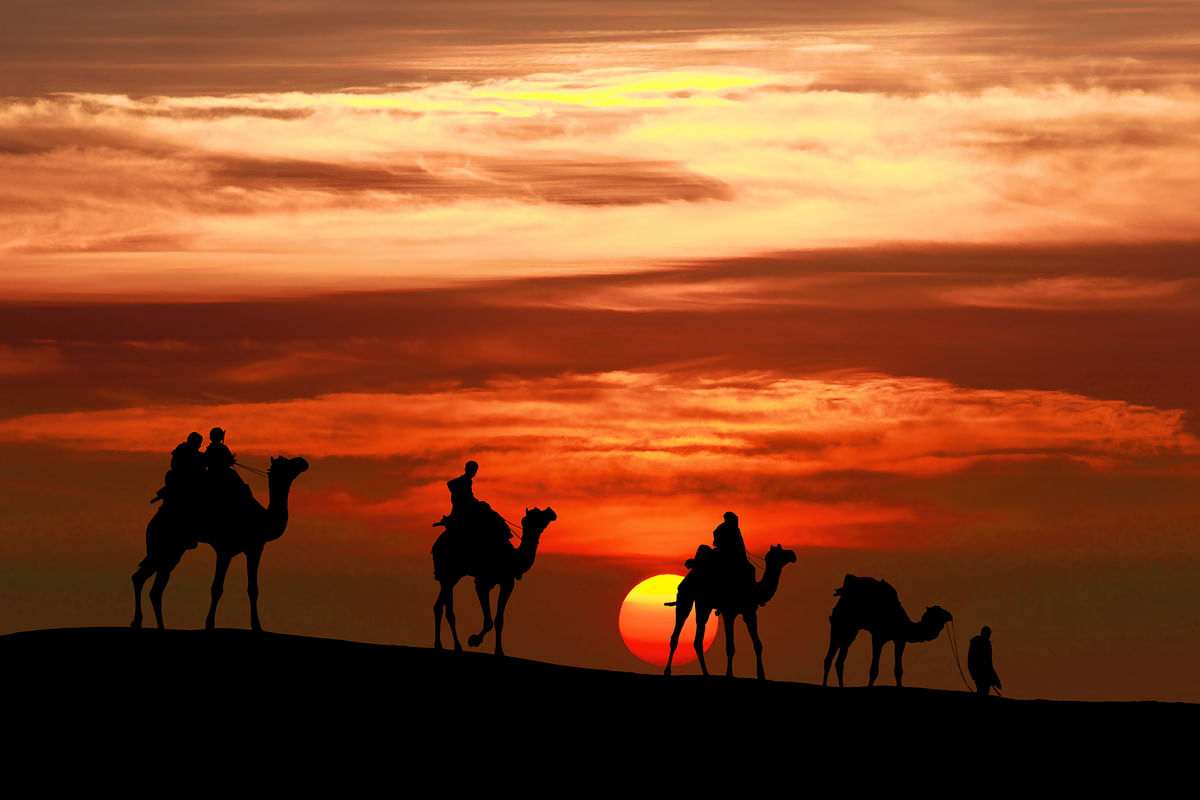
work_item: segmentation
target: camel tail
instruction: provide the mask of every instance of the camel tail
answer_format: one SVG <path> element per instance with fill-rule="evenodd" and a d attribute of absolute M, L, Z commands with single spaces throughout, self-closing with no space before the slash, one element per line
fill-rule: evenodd
<path fill-rule="evenodd" d="M 668 606 L 668 607 L 677 605 L 677 601 L 671 601 L 669 602 L 664 602 L 663 606 Z"/>

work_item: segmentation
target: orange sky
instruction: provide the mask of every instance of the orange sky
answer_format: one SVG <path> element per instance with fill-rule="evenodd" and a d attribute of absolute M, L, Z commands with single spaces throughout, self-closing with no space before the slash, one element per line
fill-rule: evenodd
<path fill-rule="evenodd" d="M 847 570 L 891 579 L 907 602 L 951 608 L 966 634 L 993 626 L 999 671 L 1017 696 L 1200 698 L 1197 519 L 1200 303 L 1195 187 L 1200 176 L 1200 14 L 1193 3 L 939 3 L 852 2 L 806 12 L 772 3 L 507 3 L 412 4 L 355 0 L 335 8 L 319 2 L 21 7 L 0 35 L 0 452 L 0 568 L 9 579 L 0 602 L 1 629 L 124 622 L 127 582 L 169 450 L 191 430 L 223 425 L 242 460 L 261 465 L 269 454 L 305 455 L 313 465 L 296 486 L 290 531 L 263 562 L 278 577 L 273 611 L 292 631 L 425 645 L 434 585 L 428 574 L 429 523 L 447 509 L 445 484 L 469 457 L 482 463 L 476 492 L 514 519 L 525 505 L 555 506 L 537 567 L 514 593 L 510 652 L 584 665 L 638 669 L 616 639 L 616 607 L 637 580 L 678 566 L 733 508 L 753 552 L 781 542 L 802 554 L 762 619 L 772 676 L 814 681 L 832 592 Z M 192 627 L 191 611 L 211 555 L 191 555 L 168 595 L 168 623 Z M 916 683 L 955 686 L 941 643 Z M 1148 653 L 1173 653 L 1174 667 L 1150 667 Z M 230 591 L 226 625 L 245 616 Z"/>

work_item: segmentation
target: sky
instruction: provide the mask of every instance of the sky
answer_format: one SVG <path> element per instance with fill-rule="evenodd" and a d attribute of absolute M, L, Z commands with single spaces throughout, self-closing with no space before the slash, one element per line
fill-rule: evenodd
<path fill-rule="evenodd" d="M 622 644 L 616 622 L 622 597 L 644 577 L 675 571 L 731 509 L 753 554 L 779 543 L 798 551 L 760 620 L 770 678 L 819 681 L 834 590 L 847 572 L 889 579 L 914 618 L 933 603 L 951 610 L 960 648 L 987 623 L 1006 695 L 1029 698 L 1200 700 L 1200 269 L 1200 6 L 1192 2 L 739 2 L 382 2 L 6 2 L 0 56 L 0 633 L 47 626 L 124 625 L 131 614 L 128 577 L 144 553 L 143 531 L 172 448 L 190 432 L 221 425 L 240 461 L 263 468 L 271 455 L 305 456 L 311 466 L 292 490 L 288 532 L 268 547 L 261 572 L 263 625 L 282 632 L 425 646 L 432 641 L 432 523 L 450 508 L 445 482 L 477 459 L 476 495 L 515 520 L 525 507 L 552 505 L 558 514 L 509 606 L 507 653 L 584 666 L 649 672 Z M 165 595 L 168 626 L 201 626 L 214 557 L 205 547 L 186 556 Z M 916 685 L 962 688 L 947 641 L 908 647 L 905 680 Z M 219 624 L 247 625 L 240 561 L 231 573 Z M 847 680 L 866 682 L 867 637 L 852 648 Z M 468 583 L 456 604 L 464 632 L 479 624 Z M 737 673 L 753 675 L 750 643 L 739 629 Z"/>

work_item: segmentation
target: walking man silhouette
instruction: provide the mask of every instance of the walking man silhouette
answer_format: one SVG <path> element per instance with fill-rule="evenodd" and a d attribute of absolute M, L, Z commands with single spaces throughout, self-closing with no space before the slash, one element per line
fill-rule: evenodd
<path fill-rule="evenodd" d="M 979 635 L 971 639 L 967 656 L 967 662 L 968 670 L 977 687 L 977 693 L 982 696 L 988 695 L 991 687 L 1001 688 L 1001 683 L 994 669 L 992 661 L 992 649 L 990 640 L 991 630 L 989 626 L 983 626 Z"/>

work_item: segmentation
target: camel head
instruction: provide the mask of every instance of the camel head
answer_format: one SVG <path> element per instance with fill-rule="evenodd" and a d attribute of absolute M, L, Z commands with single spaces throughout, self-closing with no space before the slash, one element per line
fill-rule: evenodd
<path fill-rule="evenodd" d="M 539 535 L 548 526 L 550 522 L 556 520 L 557 516 L 553 509 L 549 507 L 543 510 L 536 507 L 532 509 L 526 508 L 521 523 L 523 535 Z"/>
<path fill-rule="evenodd" d="M 925 625 L 935 626 L 939 632 L 943 626 L 953 619 L 951 613 L 937 605 L 927 607 L 921 619 L 921 623 Z"/>
<path fill-rule="evenodd" d="M 309 466 L 305 458 L 299 457 L 289 459 L 283 456 L 270 458 L 270 466 L 268 470 L 268 476 L 283 480 L 289 485 L 300 474 L 307 470 Z"/>
<path fill-rule="evenodd" d="M 783 549 L 779 543 L 770 547 L 765 557 L 767 564 L 778 563 L 781 569 L 783 565 L 797 562 L 797 557 L 794 551 L 789 549 Z"/>

